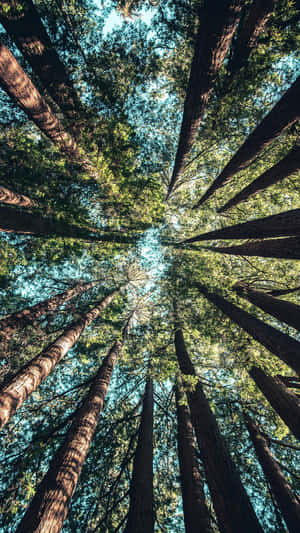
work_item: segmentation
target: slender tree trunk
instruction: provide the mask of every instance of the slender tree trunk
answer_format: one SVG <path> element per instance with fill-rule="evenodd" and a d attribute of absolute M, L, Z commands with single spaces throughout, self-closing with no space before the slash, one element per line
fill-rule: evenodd
<path fill-rule="evenodd" d="M 72 82 L 64 65 L 60 59 L 50 39 L 35 7 L 31 0 L 5 0 L 5 8 L 0 8 L 0 21 L 21 52 L 28 61 L 36 74 L 53 99 L 59 106 L 66 116 L 73 123 L 76 118 L 76 114 L 82 107 Z"/>
<path fill-rule="evenodd" d="M 269 483 L 272 491 L 286 523 L 289 531 L 289 533 L 299 533 L 300 527 L 300 503 L 298 498 L 293 492 L 291 487 L 285 478 L 277 462 L 271 452 L 269 448 L 267 440 L 260 432 L 258 428 L 253 422 L 248 415 L 245 416 L 246 425 L 255 449 L 256 454 L 265 476 Z"/>
<path fill-rule="evenodd" d="M 19 194 L 6 188 L 7 187 L 0 186 L 0 202 L 20 207 L 33 207 L 35 204 L 30 198 L 24 195 Z"/>
<path fill-rule="evenodd" d="M 253 239 L 275 237 L 300 235 L 300 209 L 295 209 L 274 215 L 226 227 L 219 230 L 212 231 L 190 238 L 182 242 L 186 243 L 190 243 L 209 240 L 224 239 Z"/>
<path fill-rule="evenodd" d="M 178 453 L 180 472 L 185 528 L 186 533 L 212 533 L 212 529 L 210 523 L 209 511 L 206 505 L 203 484 L 203 480 L 199 468 L 197 456 L 196 444 L 188 407 L 182 404 L 183 395 L 177 384 L 176 389 L 177 433 Z"/>
<path fill-rule="evenodd" d="M 99 305 L 88 312 L 80 319 L 72 324 L 51 344 L 47 347 L 8 381 L 4 385 L 0 390 L 0 429 L 9 419 L 23 404 L 27 399 L 49 375 L 55 367 L 73 346 L 77 341 L 82 333 L 101 313 L 110 303 L 118 291 L 115 291 L 102 300 Z"/>
<path fill-rule="evenodd" d="M 216 190 L 222 187 L 238 172 L 244 169 L 253 159 L 276 138 L 299 119 L 300 113 L 299 97 L 300 91 L 300 76 L 298 78 L 269 113 L 250 135 L 225 167 L 221 173 L 215 180 L 194 208 L 201 206 Z"/>
<path fill-rule="evenodd" d="M 300 306 L 294 303 L 276 298 L 264 292 L 254 290 L 249 287 L 237 286 L 234 288 L 237 293 L 264 311 L 270 314 L 281 322 L 283 322 L 300 331 Z"/>
<path fill-rule="evenodd" d="M 208 249 L 215 252 L 233 255 L 250 256 L 257 256 L 261 257 L 285 259 L 292 260 L 296 260 L 300 259 L 300 237 L 289 237 L 289 238 L 258 240 L 259 241 L 248 242 L 238 245 L 226 247 L 205 247 Z"/>
<path fill-rule="evenodd" d="M 153 384 L 152 379 L 148 378 L 146 385 L 141 420 L 139 429 L 137 446 L 134 458 L 132 475 L 130 487 L 130 503 L 126 526 L 123 533 L 154 533 L 153 481 Z"/>
<path fill-rule="evenodd" d="M 300 148 L 296 146 L 291 149 L 289 153 L 275 165 L 267 170 L 224 205 L 224 206 L 217 210 L 217 212 L 222 213 L 226 211 L 230 208 L 246 200 L 250 197 L 281 181 L 299 170 L 300 166 Z"/>
<path fill-rule="evenodd" d="M 279 296 L 283 296 L 291 293 L 296 292 L 300 290 L 300 286 L 297 287 L 284 289 L 276 289 L 269 291 L 269 293 L 270 295 L 275 297 Z"/>
<path fill-rule="evenodd" d="M 249 371 L 249 374 L 268 401 L 284 422 L 289 428 L 296 438 L 300 439 L 300 401 L 296 395 L 287 388 L 279 378 L 275 376 L 273 377 L 265 373 L 262 369 L 253 365 Z"/>
<path fill-rule="evenodd" d="M 196 38 L 194 55 L 191 67 L 189 82 L 187 89 L 180 135 L 173 173 L 169 187 L 168 196 L 170 195 L 184 170 L 188 156 L 194 142 L 204 113 L 215 83 L 218 72 L 223 63 L 238 23 L 242 5 L 239 0 L 206 0 L 201 13 L 201 20 Z"/>
<path fill-rule="evenodd" d="M 78 481 L 84 461 L 86 456 L 102 410 L 104 401 L 110 382 L 114 366 L 124 342 L 115 342 L 102 364 L 81 407 L 78 411 L 63 443 L 57 451 L 50 464 L 49 470 L 38 487 L 36 493 L 16 531 L 20 533 L 60 533 L 67 515 L 70 503 Z"/>
<path fill-rule="evenodd" d="M 253 533 L 262 531 L 249 499 L 240 479 L 239 474 L 232 460 L 218 427 L 217 422 L 208 402 L 199 380 L 193 392 L 187 392 L 192 421 L 205 471 L 206 477 L 221 533 Z M 181 329 L 176 329 L 175 334 L 175 342 L 176 352 L 181 372 L 188 376 L 197 376 L 186 349 Z"/>
<path fill-rule="evenodd" d="M 300 343 L 288 335 L 283 333 L 259 320 L 237 306 L 226 300 L 222 297 L 215 293 L 209 292 L 205 286 L 199 283 L 194 284 L 202 294 L 234 322 L 250 335 L 257 341 L 274 354 L 299 374 L 300 372 Z"/>

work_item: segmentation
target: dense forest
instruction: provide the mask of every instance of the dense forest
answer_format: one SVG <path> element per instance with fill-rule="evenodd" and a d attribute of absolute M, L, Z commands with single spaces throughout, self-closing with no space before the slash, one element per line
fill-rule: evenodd
<path fill-rule="evenodd" d="M 0 533 L 257 533 L 300 533 L 300 299 L 299 115 L 300 111 L 299 42 L 300 10 L 296 0 L 1 0 L 0 5 L 0 437 Z"/>

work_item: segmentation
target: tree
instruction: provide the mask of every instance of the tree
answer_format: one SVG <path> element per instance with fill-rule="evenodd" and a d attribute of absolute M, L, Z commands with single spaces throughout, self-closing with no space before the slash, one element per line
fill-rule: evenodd
<path fill-rule="evenodd" d="M 293 260 L 297 260 L 300 259 L 300 237 L 286 237 L 288 238 L 273 239 L 259 240 L 251 242 L 246 242 L 242 244 L 233 246 L 225 247 L 217 246 L 219 247 L 207 247 L 209 250 L 220 253 L 247 256 L 254 256 L 274 258 Z"/>
<path fill-rule="evenodd" d="M 31 199 L 26 196 L 16 193 L 15 192 L 8 189 L 6 187 L 0 186 L 0 202 L 18 206 L 19 207 L 33 207 L 34 203 Z"/>

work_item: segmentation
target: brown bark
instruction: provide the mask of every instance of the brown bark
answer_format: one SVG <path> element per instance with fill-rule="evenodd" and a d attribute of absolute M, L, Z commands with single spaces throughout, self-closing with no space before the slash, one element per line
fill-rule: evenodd
<path fill-rule="evenodd" d="M 226 300 L 222 297 L 215 293 L 208 291 L 206 287 L 199 283 L 194 284 L 199 291 L 203 295 L 241 328 L 249 334 L 257 341 L 278 357 L 299 374 L 300 372 L 300 343 L 288 335 L 281 332 L 269 325 L 251 315 L 237 306 Z"/>
<path fill-rule="evenodd" d="M 296 209 L 273 215 L 226 227 L 219 230 L 212 231 L 202 234 L 183 241 L 185 243 L 190 243 L 209 240 L 222 239 L 251 239 L 275 237 L 300 235 L 300 209 Z"/>
<path fill-rule="evenodd" d="M 84 461 L 86 456 L 102 410 L 104 401 L 110 382 L 114 365 L 124 343 L 120 341 L 114 343 L 94 379 L 82 406 L 78 411 L 61 447 L 57 451 L 50 464 L 49 470 L 38 487 L 36 493 L 16 531 L 21 533 L 60 533 L 67 515 L 70 503 L 78 481 Z"/>
<path fill-rule="evenodd" d="M 202 460 L 211 497 L 217 517 L 220 533 L 253 533 L 262 531 L 247 494 L 241 482 L 239 474 L 228 451 L 224 440 L 219 430 L 217 422 L 208 402 L 199 380 L 194 391 L 187 393 L 191 416 Z M 186 349 L 181 329 L 176 329 L 175 334 L 175 344 L 177 357 L 181 372 L 188 376 L 196 376 L 195 370 Z"/>
<path fill-rule="evenodd" d="M 13 205 L 20 207 L 33 207 L 35 204 L 30 198 L 24 195 L 19 194 L 6 188 L 7 187 L 0 186 L 0 202 Z"/>
<path fill-rule="evenodd" d="M 260 240 L 233 246 L 225 247 L 207 247 L 207 249 L 220 253 L 245 256 L 255 256 L 271 258 L 275 258 L 293 260 L 300 260 L 300 237 L 291 237 L 288 238 Z"/>
<path fill-rule="evenodd" d="M 260 432 L 258 428 L 253 422 L 249 416 L 245 414 L 245 422 L 255 449 L 256 454 L 265 476 L 268 481 L 272 491 L 286 523 L 290 533 L 299 533 L 300 527 L 300 503 L 298 498 L 293 492 L 291 487 L 285 478 L 277 462 L 271 452 L 269 448 L 267 440 Z"/>
<path fill-rule="evenodd" d="M 238 172 L 246 168 L 253 159 L 276 138 L 299 119 L 300 113 L 299 94 L 300 96 L 300 76 L 297 79 L 263 120 L 249 136 L 212 184 L 196 205 L 195 209 L 201 205 L 217 190 L 222 187 Z"/>
<path fill-rule="evenodd" d="M 265 373 L 262 369 L 253 365 L 249 371 L 249 375 L 250 375 L 258 387 L 274 409 L 296 438 L 300 439 L 300 400 L 294 393 L 290 391 L 278 377 L 274 376 L 273 377 Z"/>
<path fill-rule="evenodd" d="M 140 427 L 139 427 L 137 447 L 135 452 L 132 475 L 130 486 L 130 502 L 127 523 L 123 533 L 154 533 L 153 481 L 153 381 L 149 378 L 146 384 Z"/>
<path fill-rule="evenodd" d="M 242 6 L 240 0 L 206 0 L 201 15 L 201 20 L 196 38 L 194 54 L 186 96 L 179 140 L 172 177 L 169 185 L 168 196 L 171 194 L 185 168 L 186 162 L 196 136 L 204 113 L 215 83 L 218 72 L 223 63 L 238 23 Z"/>
<path fill-rule="evenodd" d="M 54 48 L 36 9 L 31 0 L 5 0 L 5 8 L 0 9 L 0 21 L 21 52 L 28 61 L 36 74 L 53 99 L 59 106 L 69 120 L 74 122 L 77 113 L 81 108 L 81 104 L 67 71 Z"/>
<path fill-rule="evenodd" d="M 203 480 L 199 468 L 195 438 L 188 408 L 187 406 L 181 404 L 183 395 L 177 384 L 176 389 L 177 433 L 178 453 L 179 464 L 184 516 L 185 529 L 186 533 L 211 533 L 212 529 L 210 523 L 209 511 L 206 505 L 203 484 Z"/>
<path fill-rule="evenodd" d="M 9 419 L 23 404 L 27 399 L 49 375 L 56 366 L 78 340 L 81 334 L 101 313 L 110 303 L 118 291 L 115 291 L 102 300 L 99 305 L 83 315 L 83 317 L 69 326 L 53 343 L 48 346 L 6 383 L 0 390 L 0 429 Z"/>
<path fill-rule="evenodd" d="M 264 292 L 255 290 L 249 287 L 235 286 L 235 290 L 238 294 L 252 303 L 261 309 L 279 320 L 300 331 L 300 306 L 294 303 L 276 298 Z"/>

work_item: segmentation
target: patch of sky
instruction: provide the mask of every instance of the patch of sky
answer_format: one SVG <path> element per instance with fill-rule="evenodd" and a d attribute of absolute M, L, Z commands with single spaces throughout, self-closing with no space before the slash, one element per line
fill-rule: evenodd
<path fill-rule="evenodd" d="M 105 37 L 115 29 L 121 27 L 124 22 L 124 20 L 128 20 L 128 16 L 126 19 L 117 9 L 113 9 L 109 15 L 105 23 L 103 30 L 103 36 Z M 150 9 L 143 8 L 138 14 L 138 16 L 134 16 L 134 19 L 137 18 L 141 19 L 145 23 L 150 26 L 153 14 Z M 101 0 L 97 0 L 95 3 L 100 6 L 102 4 Z"/>
<path fill-rule="evenodd" d="M 151 228 L 145 232 L 145 233 L 138 243 L 138 253 L 137 258 L 139 266 L 142 270 L 144 270 L 147 276 L 147 280 L 143 288 L 144 293 L 150 292 L 157 287 L 157 282 L 163 277 L 167 267 L 164 254 L 163 248 L 160 241 L 160 232 L 158 228 Z"/>

